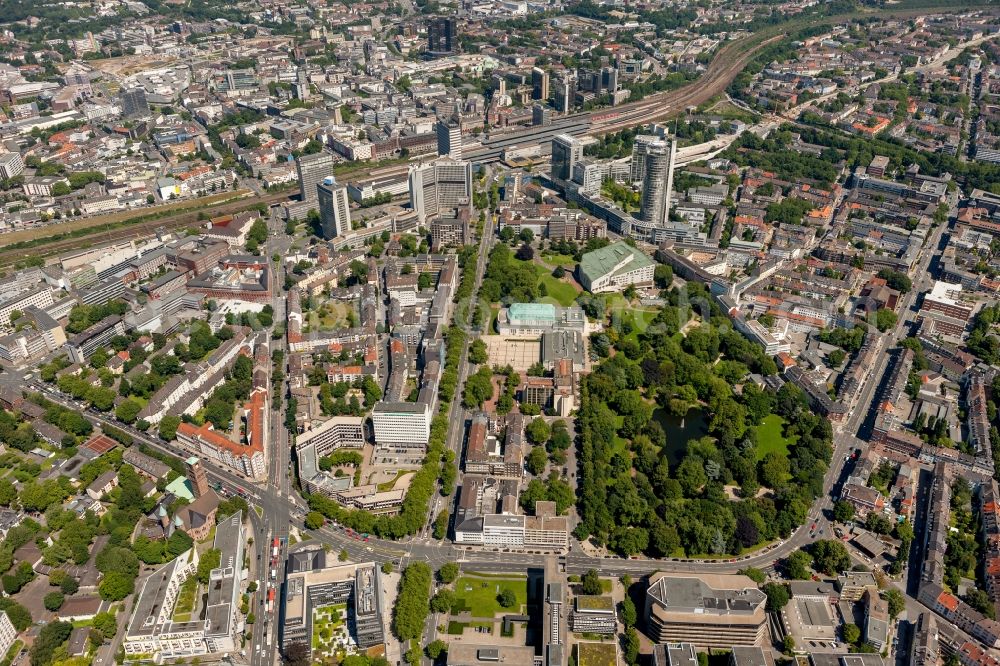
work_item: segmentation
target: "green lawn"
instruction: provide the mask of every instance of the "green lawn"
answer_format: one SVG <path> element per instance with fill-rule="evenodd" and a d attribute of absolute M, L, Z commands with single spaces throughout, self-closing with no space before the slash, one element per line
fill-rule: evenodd
<path fill-rule="evenodd" d="M 539 298 L 543 301 L 547 298 L 554 300 L 564 307 L 568 307 L 574 303 L 579 293 L 574 285 L 560 280 L 552 276 L 551 271 L 544 266 L 534 263 L 532 264 L 537 276 L 537 282 L 540 286 L 544 284 L 547 292 L 546 296 Z M 512 261 L 523 263 L 529 263 L 516 259 Z"/>
<path fill-rule="evenodd" d="M 352 303 L 340 301 L 330 301 L 323 304 L 314 311 L 309 311 L 306 315 L 306 328 L 324 331 L 335 331 L 354 326 L 358 316 Z"/>
<path fill-rule="evenodd" d="M 487 579 L 464 576 L 457 580 L 455 587 L 457 601 L 452 610 L 454 615 L 468 610 L 473 617 L 494 617 L 499 613 L 507 612 L 512 613 L 519 613 L 527 603 L 527 578 L 491 578 Z M 506 609 L 501 607 L 496 597 L 505 589 L 509 589 L 515 594 L 517 601 L 514 607 Z"/>
<path fill-rule="evenodd" d="M 571 270 L 575 266 L 576 262 L 573 256 L 569 255 L 545 252 L 541 254 L 542 260 L 553 267 L 553 268 L 560 265 Z"/>
<path fill-rule="evenodd" d="M 772 414 L 764 418 L 760 425 L 756 427 L 758 441 L 757 448 L 757 457 L 760 461 L 767 453 L 774 451 L 787 455 L 790 445 L 795 443 L 797 437 L 789 439 L 784 437 L 782 433 L 785 421 L 780 415 Z"/>
<path fill-rule="evenodd" d="M 541 267 L 537 267 L 539 276 L 538 281 L 540 285 L 544 284 L 547 291 L 547 296 L 556 300 L 564 307 L 571 306 L 575 301 L 578 295 L 576 288 L 571 284 L 562 281 L 554 277 L 548 272 Z"/>
<path fill-rule="evenodd" d="M 649 327 L 659 312 L 654 309 L 649 309 L 641 307 L 630 308 L 631 309 L 623 310 L 617 313 L 620 317 L 619 322 L 623 329 L 627 328 L 628 332 L 624 337 L 638 342 L 638 337 L 640 333 L 644 333 Z"/>

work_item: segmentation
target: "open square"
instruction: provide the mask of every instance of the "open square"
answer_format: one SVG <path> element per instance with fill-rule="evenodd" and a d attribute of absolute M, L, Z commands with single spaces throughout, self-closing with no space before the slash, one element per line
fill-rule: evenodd
<path fill-rule="evenodd" d="M 531 339 L 495 335 L 497 336 L 485 336 L 481 338 L 486 345 L 490 365 L 503 367 L 509 365 L 516 371 L 523 373 L 530 367 L 541 360 L 541 340 L 537 338 Z"/>

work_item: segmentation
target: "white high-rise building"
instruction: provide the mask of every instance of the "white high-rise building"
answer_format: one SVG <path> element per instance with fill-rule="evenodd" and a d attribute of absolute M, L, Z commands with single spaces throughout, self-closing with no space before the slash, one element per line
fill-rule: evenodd
<path fill-rule="evenodd" d="M 637 135 L 634 140 L 631 160 L 630 165 L 630 182 L 634 184 L 641 184 L 645 176 L 645 159 L 649 145 L 660 140 L 657 136 L 651 135 Z"/>
<path fill-rule="evenodd" d="M 421 224 L 429 218 L 457 208 L 470 205 L 472 197 L 472 163 L 445 159 L 440 159 L 433 162 L 410 167 L 408 176 L 411 209 L 415 211 Z"/>
<path fill-rule="evenodd" d="M 349 197 L 346 186 L 338 185 L 334 177 L 327 177 L 317 188 L 322 232 L 323 238 L 328 240 L 343 235 L 351 230 L 351 220 L 349 202 Z"/>
<path fill-rule="evenodd" d="M 0 179 L 5 180 L 9 180 L 22 174 L 25 166 L 20 154 L 15 152 L 0 155 Z"/>
<path fill-rule="evenodd" d="M 549 96 L 549 74 L 544 69 L 535 66 L 532 70 L 532 100 L 546 101 Z"/>
<path fill-rule="evenodd" d="M 554 105 L 557 110 L 564 114 L 569 114 L 573 108 L 575 103 L 576 87 L 576 82 L 572 75 L 568 75 L 559 79 L 555 84 L 555 94 Z"/>
<path fill-rule="evenodd" d="M 436 128 L 438 153 L 439 156 L 448 156 L 455 160 L 461 160 L 462 156 L 462 142 L 461 127 L 457 122 L 449 121 L 438 121 Z"/>
<path fill-rule="evenodd" d="M 430 405 L 426 403 L 394 402 L 380 402 L 375 405 L 372 414 L 373 433 L 376 445 L 382 448 L 397 448 L 408 449 L 425 447 L 429 440 L 431 419 L 432 415 Z"/>
<path fill-rule="evenodd" d="M 676 151 L 676 142 L 669 140 L 650 142 L 645 148 L 644 173 L 639 219 L 656 226 L 666 226 L 669 219 L 669 201 L 672 191 L 672 180 Z"/>

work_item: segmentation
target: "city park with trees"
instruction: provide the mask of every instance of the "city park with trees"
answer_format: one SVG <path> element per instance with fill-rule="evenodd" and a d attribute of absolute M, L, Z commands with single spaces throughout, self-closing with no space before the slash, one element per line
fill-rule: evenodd
<path fill-rule="evenodd" d="M 739 554 L 764 543 L 785 537 L 805 521 L 810 503 L 823 492 L 823 478 L 831 457 L 832 430 L 827 420 L 811 412 L 805 393 L 788 382 L 776 391 L 746 379 L 751 373 L 765 377 L 778 373 L 773 361 L 735 330 L 701 285 L 690 284 L 667 292 L 668 302 L 645 330 L 620 335 L 613 329 L 597 347 L 605 357 L 582 382 L 579 416 L 581 469 L 577 495 L 580 520 L 573 535 L 626 556 L 641 553 L 655 557 Z M 695 430 L 680 449 L 668 441 L 663 422 L 670 415 L 685 417 Z M 763 437 L 762 422 L 773 415 L 780 417 L 780 437 Z M 696 312 L 695 320 L 681 321 L 682 312 Z M 694 303 L 694 310 L 680 305 Z"/>

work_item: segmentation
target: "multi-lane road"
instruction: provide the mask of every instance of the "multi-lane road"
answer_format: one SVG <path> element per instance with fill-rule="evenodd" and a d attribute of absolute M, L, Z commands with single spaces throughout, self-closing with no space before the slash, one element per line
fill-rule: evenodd
<path fill-rule="evenodd" d="M 253 628 L 250 659 L 251 666 L 269 666 L 274 663 L 279 644 L 279 624 L 277 620 L 277 607 L 280 602 L 287 550 L 291 512 L 301 513 L 304 504 L 297 494 L 291 492 L 290 473 L 290 437 L 283 418 L 283 410 L 270 409 L 269 438 L 266 444 L 267 480 L 259 494 L 256 506 L 251 512 L 257 558 L 250 563 L 255 569 L 258 588 L 253 602 L 257 620 Z M 284 232 L 284 223 L 273 213 L 268 220 L 268 238 L 264 255 L 269 258 L 277 256 L 278 261 L 272 263 L 272 302 L 274 322 L 281 327 L 286 320 L 286 301 L 283 289 L 286 268 L 285 261 L 293 240 Z M 271 370 L 281 372 L 285 378 L 280 385 L 280 395 L 272 396 L 272 400 L 280 400 L 287 392 L 286 338 L 282 336 L 270 342 L 271 352 L 280 351 L 284 359 L 280 367 Z M 275 601 L 272 606 L 268 606 L 267 596 L 273 590 Z M 272 543 L 278 539 L 278 554 L 274 557 Z"/>
<path fill-rule="evenodd" d="M 471 367 L 467 360 L 467 346 L 462 352 L 459 364 L 459 374 L 455 393 L 449 407 L 448 420 L 447 446 L 454 452 L 456 464 L 459 464 L 462 458 L 465 426 L 472 414 L 461 405 L 461 389 L 464 385 Z M 479 306 L 476 297 L 484 275 L 488 256 L 492 243 L 495 220 L 493 214 L 487 214 L 477 254 L 476 266 L 471 269 L 476 271 L 472 295 L 469 301 L 455 304 L 456 317 L 462 317 L 462 327 L 467 330 L 472 318 L 474 309 Z M 428 518 L 428 527 L 423 530 L 427 533 L 438 512 L 432 509 Z M 451 511 L 450 496 L 443 499 L 445 508 Z M 487 166 L 487 180 L 493 179 L 492 169 Z M 434 507 L 441 501 L 439 497 L 435 496 Z"/>

